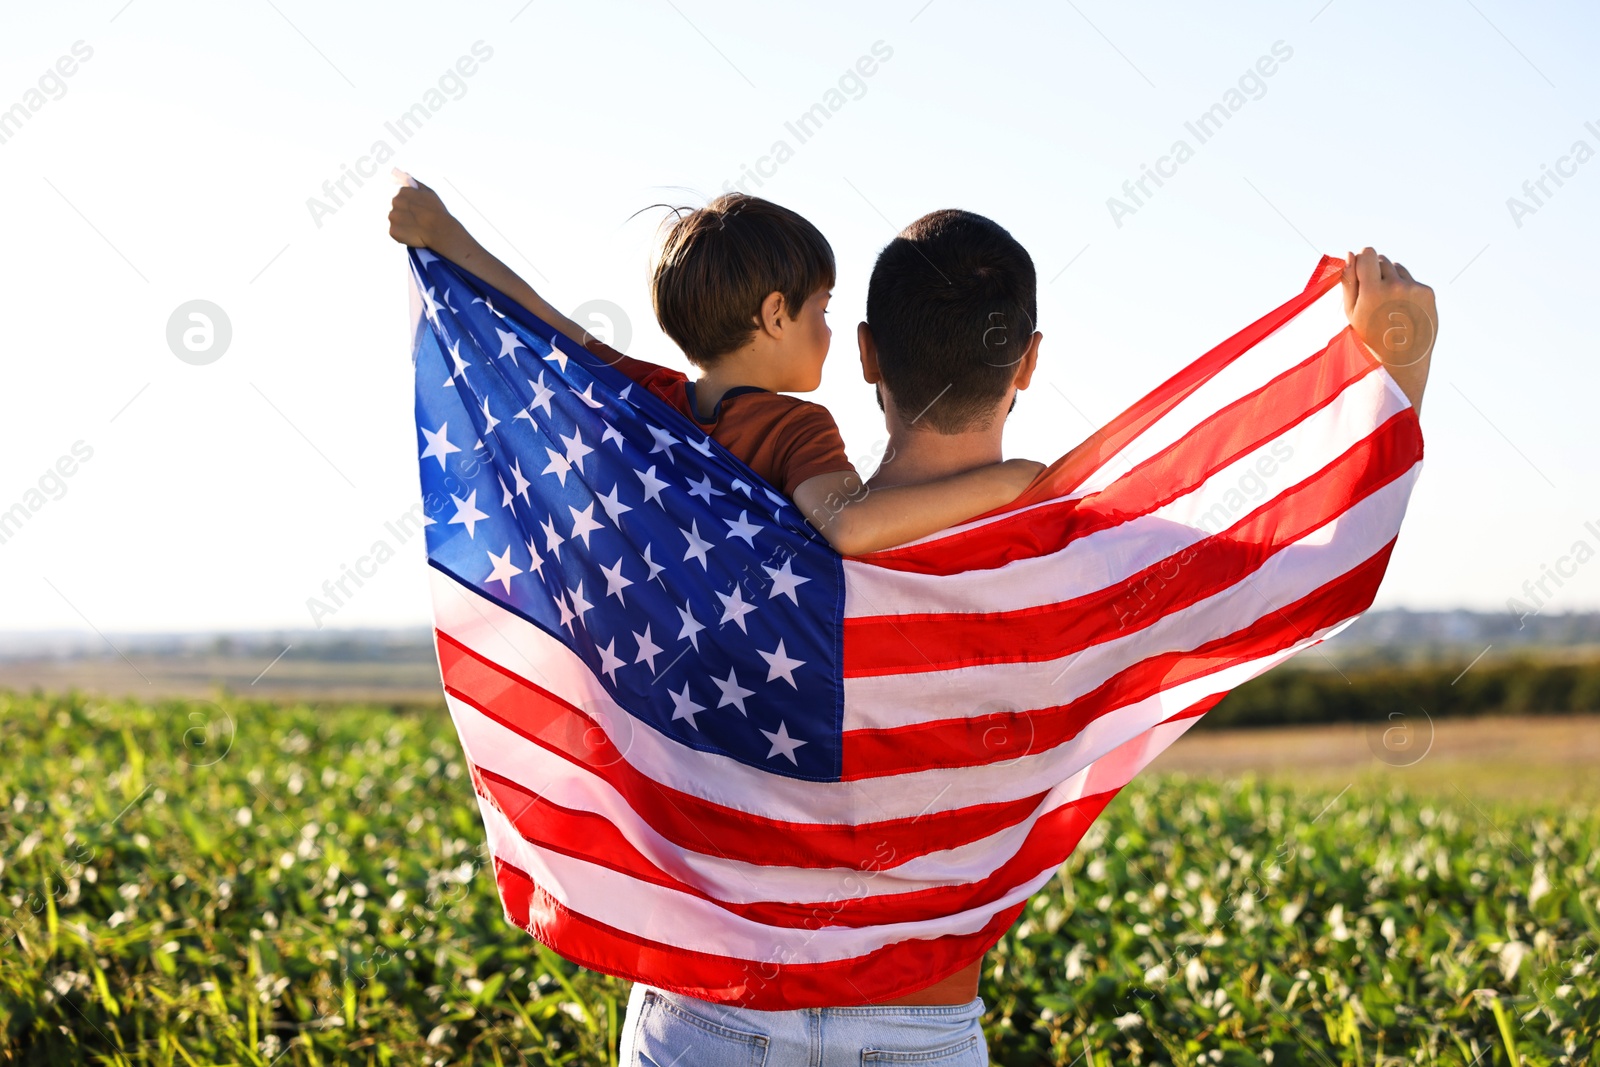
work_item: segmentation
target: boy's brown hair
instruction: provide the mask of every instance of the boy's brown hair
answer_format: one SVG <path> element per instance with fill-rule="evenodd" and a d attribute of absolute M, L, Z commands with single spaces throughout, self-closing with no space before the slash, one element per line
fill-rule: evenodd
<path fill-rule="evenodd" d="M 835 283 L 835 261 L 831 247 L 818 229 L 798 214 L 764 199 L 732 192 L 712 200 L 703 208 L 681 212 L 669 228 L 652 272 L 652 304 L 660 326 L 696 366 L 706 369 L 722 356 L 741 347 L 757 331 L 762 301 L 774 290 L 782 294 L 789 319 L 796 319 L 807 298 Z"/>

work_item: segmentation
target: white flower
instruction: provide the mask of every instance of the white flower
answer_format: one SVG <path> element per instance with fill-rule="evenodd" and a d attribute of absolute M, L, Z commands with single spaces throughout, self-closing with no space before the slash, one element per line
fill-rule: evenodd
<path fill-rule="evenodd" d="M 1530 907 L 1550 891 L 1551 887 L 1544 865 L 1541 861 L 1535 865 L 1532 881 L 1528 893 L 1528 902 Z"/>

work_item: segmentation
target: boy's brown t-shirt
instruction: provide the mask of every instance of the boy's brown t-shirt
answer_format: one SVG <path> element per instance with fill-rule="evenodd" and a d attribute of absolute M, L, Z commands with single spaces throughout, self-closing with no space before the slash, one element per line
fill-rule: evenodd
<path fill-rule="evenodd" d="M 723 396 L 709 421 L 701 420 L 693 408 L 692 385 L 683 373 L 629 357 L 592 338 L 586 345 L 589 351 L 678 410 L 791 500 L 797 487 L 814 475 L 854 470 L 833 417 L 821 405 L 754 387 L 736 387 Z"/>

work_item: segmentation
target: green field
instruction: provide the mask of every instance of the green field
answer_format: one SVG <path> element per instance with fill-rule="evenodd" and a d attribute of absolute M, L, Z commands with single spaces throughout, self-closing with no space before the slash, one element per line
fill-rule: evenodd
<path fill-rule="evenodd" d="M 575 970 L 506 925 L 482 860 L 479 820 L 453 731 L 442 710 L 396 713 L 383 708 L 177 699 L 159 704 L 0 694 L 0 1064 L 520 1064 L 612 1062 L 627 983 Z M 1466 792 L 1413 798 L 1364 781 L 1346 791 L 1168 776 L 1135 782 L 1110 807 L 1073 859 L 990 956 L 982 991 L 994 1060 L 1006 1064 L 1584 1064 L 1599 1034 L 1600 819 L 1591 808 L 1471 800 Z"/>

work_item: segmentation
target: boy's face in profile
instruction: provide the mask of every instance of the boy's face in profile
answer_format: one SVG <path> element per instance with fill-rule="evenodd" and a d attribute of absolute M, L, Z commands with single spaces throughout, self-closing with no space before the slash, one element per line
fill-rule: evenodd
<path fill-rule="evenodd" d="M 786 329 L 784 358 L 787 365 L 785 377 L 792 383 L 784 386 L 783 391 L 806 392 L 814 390 L 820 386 L 823 366 L 831 344 L 831 330 L 826 321 L 826 310 L 831 298 L 831 290 L 820 289 L 809 297 L 792 323 L 793 331 L 791 336 Z"/>

